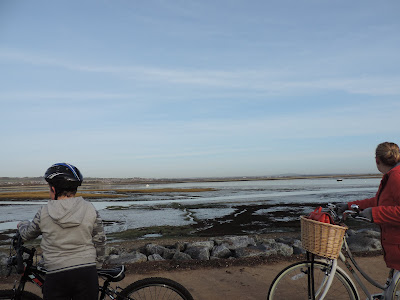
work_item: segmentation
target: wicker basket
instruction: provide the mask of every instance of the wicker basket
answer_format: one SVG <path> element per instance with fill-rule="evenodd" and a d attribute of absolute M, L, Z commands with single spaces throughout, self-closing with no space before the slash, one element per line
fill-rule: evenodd
<path fill-rule="evenodd" d="M 325 223 L 309 219 L 307 217 L 301 216 L 301 236 L 302 244 L 303 248 L 309 252 L 313 253 L 320 256 L 332 259 L 338 258 L 341 250 L 344 235 L 347 228 L 346 226 L 342 226 Z"/>

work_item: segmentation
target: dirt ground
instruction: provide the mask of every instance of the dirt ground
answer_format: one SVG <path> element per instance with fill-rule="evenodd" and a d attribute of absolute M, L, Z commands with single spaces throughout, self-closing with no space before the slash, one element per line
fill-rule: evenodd
<path fill-rule="evenodd" d="M 118 283 L 119 286 L 123 287 L 139 279 L 155 276 L 169 278 L 178 282 L 187 288 L 196 300 L 220 300 L 224 299 L 245 300 L 257 300 L 266 299 L 269 287 L 274 277 L 285 267 L 294 262 L 302 259 L 304 257 L 294 257 L 288 260 L 280 258 L 238 260 L 234 261 L 230 260 L 219 260 L 215 262 L 179 263 L 145 263 L 127 266 L 127 275 L 124 280 Z M 383 283 L 387 277 L 388 270 L 384 264 L 382 256 L 378 256 L 356 257 L 359 264 L 375 279 Z M 31 284 L 27 284 L 27 289 L 41 296 L 40 289 Z M 7 278 L 8 283 L 3 282 L 0 286 L 0 289 L 11 288 L 13 282 L 11 278 Z M 367 285 L 370 290 L 377 291 L 372 285 Z M 360 289 L 360 295 L 363 295 Z"/>

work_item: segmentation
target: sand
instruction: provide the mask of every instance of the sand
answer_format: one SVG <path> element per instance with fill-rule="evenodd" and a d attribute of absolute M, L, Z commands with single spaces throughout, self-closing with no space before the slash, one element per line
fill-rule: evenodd
<path fill-rule="evenodd" d="M 196 300 L 208 300 L 237 299 L 256 300 L 266 299 L 269 287 L 274 277 L 285 267 L 294 262 L 286 260 L 279 260 L 270 262 L 266 261 L 258 265 L 240 265 L 222 264 L 217 267 L 213 266 L 204 267 L 200 266 L 193 269 L 183 268 L 175 270 L 158 270 L 154 272 L 147 270 L 140 271 L 141 267 L 136 270 L 134 265 L 128 267 L 128 273 L 124 280 L 118 283 L 119 286 L 123 287 L 139 279 L 154 276 L 169 278 L 178 282 L 185 286 Z M 388 275 L 388 271 L 381 255 L 372 257 L 357 257 L 357 261 L 367 272 L 372 277 L 382 283 L 384 282 Z M 41 296 L 39 289 L 31 284 L 27 284 L 27 289 Z M 13 283 L 3 284 L 0 284 L 1 289 L 11 288 Z M 368 288 L 375 292 L 377 289 L 368 284 Z M 363 295 L 360 289 L 359 294 Z"/>

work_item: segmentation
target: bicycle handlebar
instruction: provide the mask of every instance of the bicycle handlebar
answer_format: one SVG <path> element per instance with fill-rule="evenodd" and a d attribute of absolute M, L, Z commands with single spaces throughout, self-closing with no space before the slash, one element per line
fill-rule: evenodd
<path fill-rule="evenodd" d="M 334 204 L 329 202 L 327 206 L 330 211 L 331 215 L 333 216 L 334 220 L 339 220 L 339 222 L 344 222 L 349 217 L 359 220 L 369 222 L 370 224 L 371 220 L 370 219 L 360 216 L 361 209 L 360 209 L 358 205 L 354 204 L 351 205 L 351 209 L 350 210 L 346 210 L 343 212 L 341 217 L 339 216 L 338 207 Z"/>
<path fill-rule="evenodd" d="M 29 254 L 29 258 L 30 260 L 33 256 L 36 250 L 35 248 L 29 249 L 23 246 L 23 241 L 19 233 L 19 232 L 13 236 L 12 241 L 12 246 L 16 253 L 16 255 L 9 260 L 8 265 L 10 267 L 9 274 L 11 274 L 11 268 L 12 266 L 16 266 L 16 270 L 18 274 L 22 274 L 23 273 L 25 268 L 23 254 L 25 253 Z"/>

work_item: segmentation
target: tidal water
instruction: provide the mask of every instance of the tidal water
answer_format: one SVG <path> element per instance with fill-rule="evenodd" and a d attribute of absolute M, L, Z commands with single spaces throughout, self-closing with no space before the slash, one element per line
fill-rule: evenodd
<path fill-rule="evenodd" d="M 307 213 L 317 206 L 332 202 L 344 202 L 373 197 L 377 190 L 380 182 L 379 178 L 363 179 L 344 179 L 340 181 L 331 178 L 327 179 L 305 179 L 254 181 L 224 182 L 175 183 L 171 184 L 151 184 L 147 187 L 135 185 L 115 186 L 104 186 L 104 188 L 124 189 L 189 188 L 213 188 L 213 191 L 191 193 L 183 192 L 173 192 L 141 194 L 135 193 L 129 194 L 128 197 L 91 200 L 105 222 L 106 233 L 136 228 L 167 225 L 176 226 L 194 224 L 200 220 L 215 220 L 231 214 L 234 219 L 240 212 L 236 208 L 246 206 L 254 208 L 253 216 L 267 215 L 288 210 L 292 206 L 303 213 Z M 0 201 L 0 232 L 15 228 L 19 220 L 32 219 L 37 211 L 47 201 Z M 283 213 L 283 217 L 274 217 L 275 222 L 285 222 L 289 219 Z M 261 205 L 267 205 L 257 209 Z"/>

